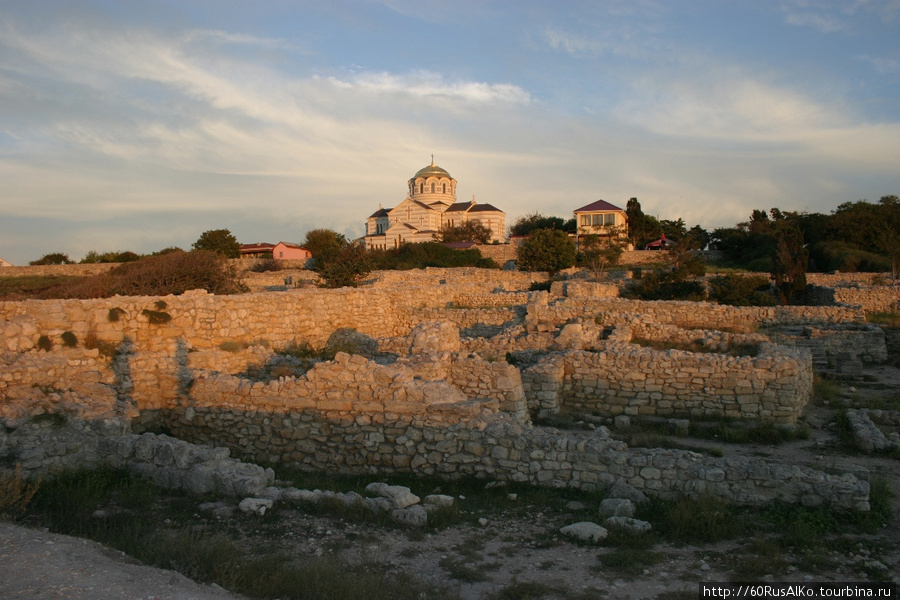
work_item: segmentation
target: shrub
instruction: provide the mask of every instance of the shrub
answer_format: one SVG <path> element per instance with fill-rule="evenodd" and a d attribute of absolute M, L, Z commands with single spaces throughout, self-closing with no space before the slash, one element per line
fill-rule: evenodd
<path fill-rule="evenodd" d="M 356 287 L 372 271 L 374 264 L 371 257 L 366 251 L 362 244 L 352 244 L 343 248 L 338 255 L 321 265 L 318 260 L 316 269 L 323 280 L 323 287 L 331 288 L 350 287 Z"/>
<path fill-rule="evenodd" d="M 45 255 L 39 259 L 28 263 L 31 265 L 50 265 L 71 264 L 75 263 L 64 253 L 51 253 Z"/>
<path fill-rule="evenodd" d="M 48 352 L 52 350 L 53 344 L 49 336 L 45 335 L 41 335 L 38 340 L 37 347 L 41 350 Z"/>
<path fill-rule="evenodd" d="M 525 271 L 546 271 L 554 274 L 575 265 L 576 252 L 574 244 L 567 234 L 563 231 L 551 229 L 541 229 L 534 232 L 517 250 L 517 264 L 519 269 Z"/>
<path fill-rule="evenodd" d="M 118 307 L 115 307 L 108 310 L 107 319 L 110 322 L 118 322 L 122 315 L 126 314 L 124 310 Z"/>
<path fill-rule="evenodd" d="M 0 521 L 15 520 L 24 514 L 40 486 L 40 480 L 32 482 L 25 479 L 22 474 L 21 465 L 17 465 L 15 470 L 3 472 L 0 476 Z"/>
<path fill-rule="evenodd" d="M 224 341 L 219 344 L 219 349 L 228 352 L 234 353 L 238 352 L 244 348 L 244 347 L 241 343 L 231 340 L 227 341 Z"/>
<path fill-rule="evenodd" d="M 282 263 L 275 259 L 263 259 L 258 261 L 249 268 L 248 270 L 252 272 L 262 273 L 263 272 L 274 272 L 282 270 Z"/>
<path fill-rule="evenodd" d="M 65 331 L 61 336 L 62 340 L 64 346 L 68 348 L 76 348 L 78 341 L 76 336 L 73 332 L 69 331 Z"/>
<path fill-rule="evenodd" d="M 111 358 L 117 353 L 117 344 L 99 339 L 96 333 L 97 332 L 90 328 L 83 341 L 83 347 L 86 349 L 97 349 L 101 355 Z"/>
<path fill-rule="evenodd" d="M 243 292 L 247 289 L 240 280 L 235 269 L 220 255 L 211 251 L 200 250 L 188 252 L 175 251 L 160 255 L 151 256 L 115 267 L 106 273 L 82 279 L 50 289 L 43 293 L 42 298 L 103 298 L 118 295 L 130 296 L 135 295 L 158 296 L 183 294 L 187 290 L 204 289 L 211 294 L 230 294 Z"/>
<path fill-rule="evenodd" d="M 145 316 L 150 324 L 158 325 L 167 323 L 171 321 L 171 316 L 169 313 L 161 311 L 155 311 L 147 309 L 143 309 L 141 314 Z"/>
<path fill-rule="evenodd" d="M 374 261 L 374 268 L 384 270 L 398 270 L 421 269 L 428 267 L 452 268 L 459 267 L 500 268 L 496 262 L 489 258 L 484 258 L 478 249 L 457 250 L 436 242 L 405 244 L 400 248 L 370 253 Z"/>
<path fill-rule="evenodd" d="M 769 293 L 770 285 L 769 277 L 762 275 L 725 274 L 714 277 L 709 280 L 709 299 L 720 304 L 736 306 L 774 306 L 777 302 L 774 296 Z"/>

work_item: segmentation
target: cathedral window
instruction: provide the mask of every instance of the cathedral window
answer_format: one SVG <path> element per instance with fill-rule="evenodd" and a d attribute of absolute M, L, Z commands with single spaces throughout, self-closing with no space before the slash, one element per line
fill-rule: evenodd
<path fill-rule="evenodd" d="M 436 189 L 436 185 L 433 181 L 431 184 L 431 193 L 435 193 Z"/>
<path fill-rule="evenodd" d="M 446 183 L 443 183 L 442 186 L 442 193 L 446 194 L 447 190 L 446 189 Z"/>
<path fill-rule="evenodd" d="M 422 183 L 420 183 L 419 193 L 424 193 L 424 182 Z"/>

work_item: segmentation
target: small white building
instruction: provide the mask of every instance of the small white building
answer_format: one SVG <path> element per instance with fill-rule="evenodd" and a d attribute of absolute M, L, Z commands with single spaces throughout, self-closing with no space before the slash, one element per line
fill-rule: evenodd
<path fill-rule="evenodd" d="M 0 268 L 5 267 L 11 267 L 15 265 L 11 265 L 13 264 L 1 258 L 0 259 Z"/>
<path fill-rule="evenodd" d="M 506 229 L 506 217 L 504 212 L 489 204 L 484 203 L 456 201 L 456 180 L 444 169 L 435 165 L 433 159 L 431 164 L 419 170 L 408 182 L 408 197 L 394 208 L 380 208 L 366 220 L 365 249 L 383 249 L 396 248 L 405 243 L 417 243 L 433 241 L 444 227 L 458 226 L 471 221 L 479 223 L 492 231 L 490 241 L 504 241 Z"/>
<path fill-rule="evenodd" d="M 623 240 L 627 239 L 627 213 L 622 209 L 603 200 L 599 200 L 573 211 L 576 222 L 576 247 L 580 237 L 590 235 L 597 235 L 608 237 L 615 235 L 618 239 Z"/>

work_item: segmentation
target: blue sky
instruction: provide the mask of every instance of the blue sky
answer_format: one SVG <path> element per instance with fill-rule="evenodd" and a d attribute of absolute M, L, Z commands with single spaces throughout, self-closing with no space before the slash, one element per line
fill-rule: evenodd
<path fill-rule="evenodd" d="M 356 238 L 368 214 L 404 200 L 408 178 L 434 158 L 458 180 L 457 199 L 491 203 L 505 211 L 509 222 L 532 212 L 569 217 L 573 209 L 601 198 L 621 206 L 636 196 L 646 213 L 712 229 L 746 220 L 754 208 L 830 213 L 839 203 L 900 193 L 900 0 L 449 1 L 81 1 L 0 0 L 0 257 L 18 265 L 59 250 L 78 260 L 91 250 L 148 252 L 175 245 L 188 249 L 204 230 L 228 228 L 243 242 L 302 241 L 308 229 L 328 226 Z"/>

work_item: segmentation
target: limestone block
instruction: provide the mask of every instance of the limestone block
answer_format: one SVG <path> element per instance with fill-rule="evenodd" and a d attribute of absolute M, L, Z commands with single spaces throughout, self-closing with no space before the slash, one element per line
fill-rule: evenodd
<path fill-rule="evenodd" d="M 591 542 L 596 543 L 606 538 L 608 534 L 607 529 L 593 522 L 584 521 L 575 523 L 562 527 L 559 531 L 564 535 L 586 542 Z"/>
<path fill-rule="evenodd" d="M 601 501 L 599 512 L 601 516 L 607 517 L 616 516 L 633 517 L 636 510 L 634 503 L 630 499 L 624 498 L 608 498 Z"/>
<path fill-rule="evenodd" d="M 373 482 L 366 486 L 365 491 L 370 494 L 389 499 L 395 509 L 402 509 L 419 503 L 420 499 L 419 497 L 411 493 L 410 489 L 404 486 L 392 486 L 382 482 Z"/>
<path fill-rule="evenodd" d="M 405 508 L 392 510 L 390 515 L 393 520 L 399 524 L 414 527 L 422 527 L 427 524 L 428 514 L 425 508 L 419 505 L 415 505 Z"/>
<path fill-rule="evenodd" d="M 613 516 L 606 519 L 605 523 L 608 528 L 619 528 L 634 533 L 645 533 L 650 531 L 652 527 L 650 523 L 645 521 L 623 516 Z"/>
<path fill-rule="evenodd" d="M 272 508 L 273 504 L 272 500 L 268 498 L 252 498 L 248 497 L 243 499 L 238 506 L 241 511 L 248 514 L 264 515 L 267 510 Z"/>

